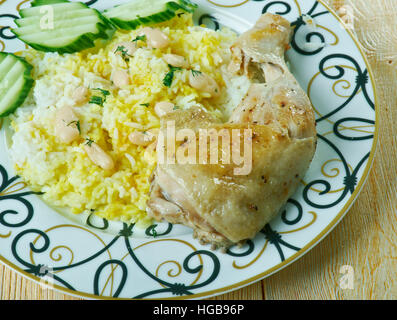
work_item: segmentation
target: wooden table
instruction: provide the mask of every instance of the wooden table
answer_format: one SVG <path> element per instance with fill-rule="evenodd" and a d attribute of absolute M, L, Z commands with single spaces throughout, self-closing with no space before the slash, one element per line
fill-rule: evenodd
<path fill-rule="evenodd" d="M 374 164 L 368 180 L 355 204 L 343 220 L 330 235 L 302 258 L 285 269 L 264 280 L 242 289 L 219 296 L 213 299 L 385 299 L 397 299 L 397 145 L 397 37 L 392 34 L 397 27 L 395 20 L 397 10 L 392 6 L 396 0 L 379 0 L 375 1 L 357 0 L 349 0 L 354 7 L 361 8 L 355 23 L 355 30 L 361 42 L 365 43 L 373 70 L 377 81 L 379 101 L 380 129 L 379 144 Z M 8 268 L 0 265 L 0 299 L 57 299 L 61 300 L 78 299 L 50 290 L 44 290 L 39 285 L 22 277 Z M 354 289 L 344 289 L 340 287 L 341 269 L 345 265 L 351 266 L 354 271 Z M 327 0 L 338 10 L 347 0 Z M 371 50 L 376 45 L 376 51 Z"/>

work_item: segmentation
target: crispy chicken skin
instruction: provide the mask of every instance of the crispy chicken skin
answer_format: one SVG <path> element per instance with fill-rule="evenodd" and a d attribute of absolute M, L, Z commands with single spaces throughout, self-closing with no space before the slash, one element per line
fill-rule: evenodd
<path fill-rule="evenodd" d="M 148 214 L 158 220 L 164 219 L 172 223 L 180 223 L 193 228 L 195 236 L 203 243 L 210 243 L 215 247 L 226 248 L 252 238 L 277 214 L 288 199 L 292 196 L 306 172 L 314 155 L 316 147 L 316 133 L 314 113 L 308 98 L 288 69 L 284 60 L 284 54 L 290 40 L 291 32 L 290 24 L 279 15 L 265 14 L 260 18 L 255 27 L 242 35 L 232 48 L 232 61 L 228 69 L 235 74 L 246 74 L 253 83 L 241 103 L 236 107 L 227 123 L 220 123 L 199 107 L 186 110 L 178 110 L 168 114 L 161 119 L 161 134 L 167 136 L 167 123 L 174 121 L 176 131 L 187 128 L 195 132 L 197 141 L 188 140 L 183 143 L 187 149 L 191 143 L 198 146 L 199 129 L 212 129 L 232 134 L 233 130 L 251 129 L 252 134 L 248 139 L 242 138 L 252 146 L 252 168 L 247 174 L 235 175 L 235 169 L 240 166 L 233 163 L 227 164 L 179 164 L 159 163 L 153 175 L 150 199 L 148 203 Z"/>

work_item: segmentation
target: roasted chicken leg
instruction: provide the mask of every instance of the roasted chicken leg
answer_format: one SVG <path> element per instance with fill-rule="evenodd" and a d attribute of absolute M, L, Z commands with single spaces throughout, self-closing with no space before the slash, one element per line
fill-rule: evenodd
<path fill-rule="evenodd" d="M 210 243 L 215 247 L 225 248 L 253 238 L 279 211 L 296 189 L 309 166 L 316 148 L 316 133 L 314 113 L 309 99 L 288 69 L 283 57 L 291 36 L 291 28 L 289 22 L 277 15 L 265 14 L 259 20 L 253 29 L 241 35 L 232 48 L 232 61 L 229 67 L 230 71 L 236 74 L 246 74 L 252 83 L 245 97 L 235 109 L 227 123 L 221 123 L 200 108 L 194 108 L 172 112 L 162 117 L 160 133 L 167 138 L 167 125 L 171 120 L 175 125 L 175 130 L 188 129 L 196 133 L 195 139 L 188 139 L 182 143 L 186 149 L 194 150 L 199 144 L 200 129 L 215 130 L 228 137 L 232 136 L 232 131 L 240 130 L 242 136 L 243 130 L 250 130 L 251 136 L 241 138 L 252 149 L 251 158 L 252 169 L 245 174 L 236 174 L 237 163 L 206 164 L 198 163 L 159 163 L 153 175 L 150 199 L 148 203 L 148 214 L 158 220 L 164 219 L 172 223 L 181 223 L 194 229 L 194 235 L 204 243 Z M 168 148 L 164 145 L 158 146 L 157 151 Z"/>

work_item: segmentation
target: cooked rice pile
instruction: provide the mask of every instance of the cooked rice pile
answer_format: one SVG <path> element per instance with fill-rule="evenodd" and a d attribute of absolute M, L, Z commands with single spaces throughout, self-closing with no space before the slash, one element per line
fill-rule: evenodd
<path fill-rule="evenodd" d="M 160 101 L 170 101 L 180 108 L 188 108 L 194 105 L 200 105 L 219 118 L 224 118 L 242 97 L 248 86 L 245 78 L 227 78 L 225 71 L 230 58 L 230 47 L 238 35 L 226 28 L 216 32 L 203 27 L 193 26 L 191 15 L 185 14 L 168 22 L 157 25 L 170 39 L 170 46 L 165 49 L 149 49 L 143 43 L 131 58 L 125 59 L 114 51 L 118 43 L 136 39 L 139 31 L 117 31 L 110 42 L 99 43 L 96 48 L 73 54 L 61 55 L 28 50 L 22 54 L 34 67 L 35 86 L 25 103 L 11 118 L 14 131 L 11 152 L 17 173 L 36 191 L 44 191 L 44 200 L 54 207 L 69 208 L 76 214 L 93 210 L 97 215 L 110 220 L 149 223 L 145 210 L 150 188 L 149 179 L 156 165 L 155 151 L 131 143 L 127 137 L 133 132 L 158 128 L 160 123 L 154 111 L 155 104 Z M 90 96 L 100 96 L 99 88 L 110 91 L 103 106 L 88 103 L 73 108 L 80 120 L 81 139 L 69 145 L 61 143 L 56 137 L 54 123 L 56 111 L 64 106 L 73 105 L 73 96 L 75 89 L 80 86 L 90 88 Z M 188 70 L 176 71 L 171 88 L 164 86 L 163 79 L 170 70 L 162 56 L 171 53 L 186 57 L 192 69 L 204 72 L 214 78 L 222 88 L 222 96 L 216 100 L 212 99 L 189 86 Z M 104 170 L 92 163 L 83 149 L 86 139 L 94 141 L 112 157 L 115 163 L 115 169 L 111 171 Z M 113 70 L 128 70 L 131 85 L 122 89 L 117 88 L 110 82 Z"/>

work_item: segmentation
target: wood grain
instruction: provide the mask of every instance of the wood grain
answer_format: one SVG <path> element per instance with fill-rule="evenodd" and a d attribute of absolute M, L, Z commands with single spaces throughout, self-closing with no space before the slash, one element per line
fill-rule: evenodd
<path fill-rule="evenodd" d="M 360 40 L 365 46 L 376 78 L 379 100 L 380 129 L 379 144 L 372 171 L 358 199 L 342 222 L 319 244 L 303 257 L 285 269 L 264 280 L 239 290 L 213 298 L 217 300 L 288 299 L 397 299 L 397 125 L 397 55 L 392 46 L 383 45 L 382 52 L 373 47 L 374 31 L 395 30 L 397 26 L 395 19 L 397 9 L 392 6 L 392 0 L 376 0 L 372 1 L 354 0 L 329 0 L 328 2 L 337 9 L 348 3 L 358 10 L 355 22 L 355 30 Z M 51 290 L 46 290 L 33 282 L 22 277 L 8 268 L 0 265 L 0 300 L 10 300 L 39 299 L 62 300 L 80 300 Z M 354 289 L 342 289 L 340 285 L 341 276 L 340 269 L 344 264 L 354 268 Z"/>

